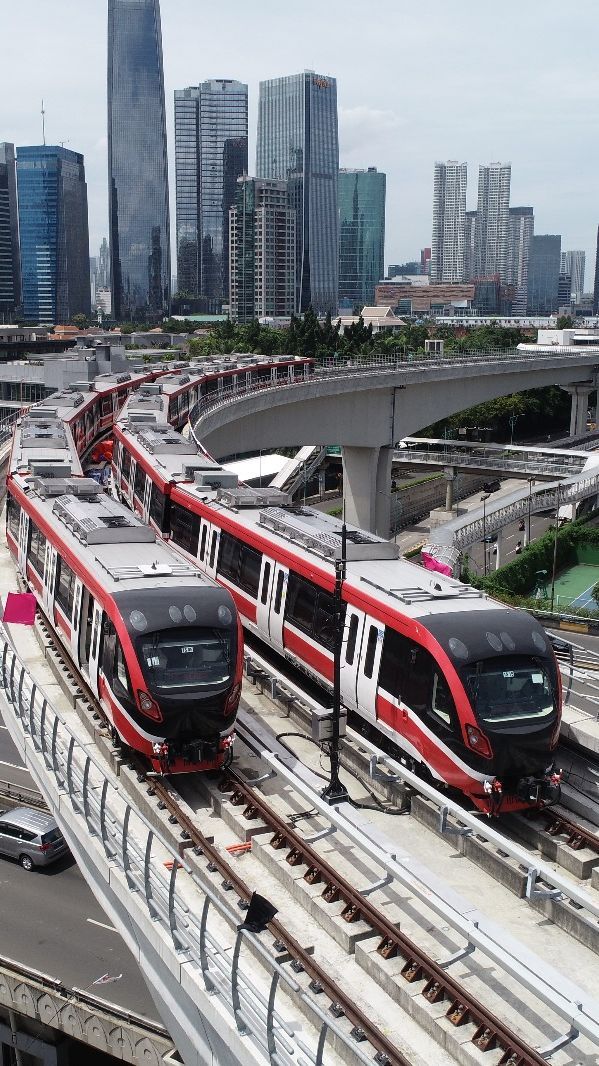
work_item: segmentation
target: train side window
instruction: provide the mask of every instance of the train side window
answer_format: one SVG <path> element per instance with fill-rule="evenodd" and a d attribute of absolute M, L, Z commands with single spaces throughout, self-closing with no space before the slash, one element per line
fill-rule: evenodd
<path fill-rule="evenodd" d="M 348 665 L 353 665 L 355 654 L 358 626 L 358 616 L 354 614 L 350 619 L 346 647 L 345 660 Z"/>
<path fill-rule="evenodd" d="M 56 600 L 66 614 L 69 620 L 71 616 L 74 594 L 75 576 L 73 571 L 63 559 L 59 558 L 58 566 L 59 564 L 58 584 L 56 590 Z"/>
<path fill-rule="evenodd" d="M 454 708 L 453 700 L 449 688 L 445 679 L 442 675 L 435 671 L 433 675 L 431 714 L 443 725 L 451 727 Z"/>
<path fill-rule="evenodd" d="M 121 643 L 117 636 L 115 640 L 114 667 L 113 679 L 125 692 L 129 697 L 133 696 L 127 668 Z"/>
<path fill-rule="evenodd" d="M 285 576 L 284 571 L 280 570 L 277 576 L 274 604 L 274 613 L 278 615 L 281 610 L 282 596 Z"/>
<path fill-rule="evenodd" d="M 262 586 L 260 600 L 263 605 L 267 604 L 269 586 L 270 582 L 271 566 L 270 562 L 265 562 L 264 566 Z"/>
<path fill-rule="evenodd" d="M 15 540 L 18 541 L 19 535 L 19 528 L 21 508 L 15 499 L 9 494 L 7 497 L 7 527 Z"/>
<path fill-rule="evenodd" d="M 157 484 L 152 483 L 149 512 L 150 518 L 154 521 L 161 531 L 163 531 L 165 500 L 164 495 Z"/>
<path fill-rule="evenodd" d="M 376 626 L 370 625 L 369 630 L 364 663 L 364 676 L 372 679 L 377 639 L 378 631 Z"/>
<path fill-rule="evenodd" d="M 141 503 L 143 502 L 146 479 L 146 474 L 140 462 L 138 460 L 135 476 L 134 493 Z"/>
<path fill-rule="evenodd" d="M 289 579 L 286 606 L 286 617 L 299 628 L 314 636 L 314 616 L 318 591 L 316 586 L 310 582 L 291 573 Z"/>
<path fill-rule="evenodd" d="M 210 552 L 209 565 L 211 568 L 214 567 L 216 553 L 217 535 L 217 531 L 213 529 L 212 536 Z"/>
<path fill-rule="evenodd" d="M 333 596 L 321 590 L 318 594 L 317 604 L 315 616 L 315 639 L 325 647 L 330 650 L 334 650 L 335 644 L 335 604 Z M 342 603 L 340 615 L 340 626 L 344 625 L 345 605 Z"/>
<path fill-rule="evenodd" d="M 200 561 L 204 560 L 208 528 L 207 524 L 204 524 L 201 535 L 201 540 L 199 556 Z"/>
<path fill-rule="evenodd" d="M 127 449 L 123 448 L 123 454 L 121 472 L 122 476 L 124 480 L 129 481 L 131 462 L 131 455 Z"/>
<path fill-rule="evenodd" d="M 218 572 L 236 584 L 239 584 L 239 567 L 242 544 L 228 533 L 224 531 L 221 534 L 219 551 L 218 566 Z"/>
<path fill-rule="evenodd" d="M 174 542 L 194 557 L 197 556 L 200 522 L 199 516 L 177 504 L 172 504 L 171 511 L 171 537 Z"/>
<path fill-rule="evenodd" d="M 259 586 L 259 582 L 262 560 L 262 554 L 247 546 L 242 546 L 239 574 L 239 585 L 253 597 L 257 599 Z"/>
<path fill-rule="evenodd" d="M 31 523 L 31 533 L 28 551 L 27 555 L 29 560 L 40 575 L 43 575 L 45 561 L 46 539 L 33 523 Z"/>

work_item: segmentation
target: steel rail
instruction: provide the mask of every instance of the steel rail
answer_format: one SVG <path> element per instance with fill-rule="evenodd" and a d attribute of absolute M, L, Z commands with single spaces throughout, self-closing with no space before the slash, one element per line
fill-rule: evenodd
<path fill-rule="evenodd" d="M 246 802 L 244 814 L 249 820 L 258 816 L 275 832 L 269 844 L 276 850 L 288 848 L 286 860 L 292 867 L 306 865 L 304 880 L 309 884 L 324 883 L 322 898 L 328 903 L 343 902 L 344 906 L 341 916 L 348 924 L 360 920 L 366 922 L 381 939 L 376 951 L 386 960 L 401 955 L 405 961 L 400 974 L 409 983 L 425 980 L 421 994 L 430 1003 L 448 1002 L 445 1017 L 456 1027 L 469 1022 L 476 1026 L 471 1042 L 481 1051 L 500 1048 L 504 1057 L 501 1061 L 542 1066 L 546 1061 L 543 1056 L 509 1029 L 502 1020 L 488 1009 L 402 931 L 399 925 L 392 922 L 359 890 L 352 885 L 303 838 L 272 810 L 262 796 L 236 772 L 229 769 L 226 774 L 232 785 L 231 802 L 236 805 Z"/>
<path fill-rule="evenodd" d="M 527 817 L 533 820 L 542 819 L 546 824 L 546 830 L 552 837 L 566 836 L 565 843 L 575 851 L 581 850 L 584 846 L 599 855 L 599 837 L 591 831 L 573 821 L 556 809 L 547 809 L 528 812 Z"/>

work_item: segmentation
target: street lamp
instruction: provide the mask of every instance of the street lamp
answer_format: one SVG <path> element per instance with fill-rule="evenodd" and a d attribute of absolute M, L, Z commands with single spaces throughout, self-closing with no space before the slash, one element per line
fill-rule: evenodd
<path fill-rule="evenodd" d="M 519 417 L 517 414 L 512 413 L 509 417 L 508 421 L 510 425 L 511 431 L 511 438 L 510 442 L 513 446 L 513 441 L 514 431 L 515 425 Z"/>
<path fill-rule="evenodd" d="M 347 534 L 345 522 L 343 522 L 341 534 L 341 557 L 335 559 L 334 618 L 334 665 L 333 690 L 332 728 L 330 746 L 330 781 L 320 795 L 330 805 L 349 800 L 349 793 L 339 778 L 340 760 L 339 750 L 341 703 L 341 656 L 343 635 L 342 590 L 346 574 Z"/>
<path fill-rule="evenodd" d="M 561 485 L 558 482 L 556 493 L 556 516 L 554 544 L 551 592 L 551 612 L 553 612 L 554 606 L 554 600 L 556 572 L 558 536 L 559 524 L 560 490 Z"/>
<path fill-rule="evenodd" d="M 491 494 L 484 494 L 480 497 L 483 504 L 483 545 L 484 567 L 484 575 L 486 578 L 487 574 L 488 565 L 487 558 L 486 531 L 486 502 Z"/>

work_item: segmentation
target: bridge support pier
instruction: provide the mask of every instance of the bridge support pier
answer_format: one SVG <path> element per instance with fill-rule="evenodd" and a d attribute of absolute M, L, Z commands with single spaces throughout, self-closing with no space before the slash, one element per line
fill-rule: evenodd
<path fill-rule="evenodd" d="M 586 430 L 588 408 L 590 394 L 597 388 L 590 383 L 584 382 L 583 383 L 564 386 L 561 387 L 571 395 L 571 401 L 570 436 L 576 436 L 584 434 Z"/>
<path fill-rule="evenodd" d="M 391 474 L 393 450 L 391 447 L 354 447 L 344 446 L 342 450 L 343 466 L 345 515 L 347 522 L 386 538 L 390 536 L 390 510 Z"/>

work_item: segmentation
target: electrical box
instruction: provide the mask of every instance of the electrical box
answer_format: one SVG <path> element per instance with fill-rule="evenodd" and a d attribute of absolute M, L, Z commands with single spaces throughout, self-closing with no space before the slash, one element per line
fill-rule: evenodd
<path fill-rule="evenodd" d="M 333 726 L 333 712 L 332 708 L 312 708 L 311 729 L 312 739 L 318 743 L 331 739 Z M 347 710 L 342 706 L 340 711 L 339 732 L 340 737 L 345 736 L 347 727 Z"/>

